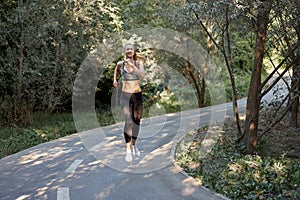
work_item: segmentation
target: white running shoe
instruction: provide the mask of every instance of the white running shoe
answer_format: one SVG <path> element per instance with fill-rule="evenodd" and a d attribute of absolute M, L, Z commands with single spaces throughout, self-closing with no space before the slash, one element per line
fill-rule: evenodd
<path fill-rule="evenodd" d="M 133 147 L 132 145 L 133 151 L 134 152 L 132 152 L 134 156 L 138 156 L 139 157 L 140 156 L 140 152 L 135 144 Z"/>
<path fill-rule="evenodd" d="M 131 150 L 126 150 L 126 152 L 125 161 L 130 162 L 133 160 L 132 155 L 132 154 Z"/>

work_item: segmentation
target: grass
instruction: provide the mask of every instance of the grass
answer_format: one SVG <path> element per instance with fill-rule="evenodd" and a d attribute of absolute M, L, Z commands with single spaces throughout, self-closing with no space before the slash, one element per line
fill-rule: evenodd
<path fill-rule="evenodd" d="M 18 126 L 14 124 L 10 126 L 4 127 L 0 129 L 0 158 L 2 158 L 21 151 L 34 146 L 69 135 L 73 134 L 77 132 L 74 122 L 72 113 L 46 114 L 38 112 L 33 114 L 33 123 L 26 127 Z M 110 112 L 103 112 L 98 114 L 99 125 L 102 126 L 112 124 L 114 121 L 112 116 Z"/>
<path fill-rule="evenodd" d="M 36 145 L 75 133 L 76 131 L 75 126 L 73 122 L 72 113 L 67 113 L 46 115 L 42 113 L 35 113 L 33 117 L 34 123 L 26 127 L 20 127 L 16 125 L 10 125 L 12 126 L 2 128 L 0 132 L 0 136 L 1 140 L 0 145 L 1 145 L 0 152 L 0 158 L 13 154 Z"/>
<path fill-rule="evenodd" d="M 211 152 L 208 153 L 205 158 L 201 157 L 200 151 L 202 142 L 208 131 L 208 127 L 203 127 L 189 133 L 186 136 L 178 145 L 176 151 L 176 162 L 186 172 L 191 176 L 195 178 L 204 186 L 231 199 L 294 199 L 300 199 L 300 166 L 299 143 L 299 129 L 289 130 L 288 124 L 283 122 L 277 126 L 260 141 L 259 146 L 255 155 L 243 155 L 238 152 L 236 142 L 236 133 L 233 121 L 227 121 L 223 127 L 219 125 L 221 137 L 218 139 Z"/>

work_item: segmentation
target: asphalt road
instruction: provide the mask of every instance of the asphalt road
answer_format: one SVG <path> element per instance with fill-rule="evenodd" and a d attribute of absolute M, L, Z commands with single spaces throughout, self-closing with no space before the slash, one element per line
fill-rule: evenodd
<path fill-rule="evenodd" d="M 176 144 L 184 135 L 188 131 L 206 124 L 212 124 L 217 121 L 221 122 L 227 117 L 232 115 L 232 105 L 229 103 L 216 106 L 164 115 L 143 120 L 138 145 L 141 151 L 141 157 L 135 157 L 132 163 L 125 162 L 124 158 L 125 154 L 121 123 L 86 131 L 36 146 L 0 160 L 0 200 L 44 199 L 63 200 L 89 200 L 100 199 L 115 200 L 124 199 L 137 200 L 170 199 L 174 200 L 187 199 L 207 200 L 220 199 L 226 199 L 222 195 L 216 194 L 201 186 L 193 179 L 185 175 L 174 162 L 174 151 Z M 244 109 L 245 99 L 239 102 L 241 113 Z"/>

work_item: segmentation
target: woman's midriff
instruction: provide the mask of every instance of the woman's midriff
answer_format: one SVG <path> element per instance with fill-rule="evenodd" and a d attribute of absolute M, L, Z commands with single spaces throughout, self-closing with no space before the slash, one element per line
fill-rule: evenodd
<path fill-rule="evenodd" d="M 140 84 L 140 80 L 134 80 L 130 81 L 122 81 L 122 91 L 130 93 L 134 93 L 141 92 Z"/>

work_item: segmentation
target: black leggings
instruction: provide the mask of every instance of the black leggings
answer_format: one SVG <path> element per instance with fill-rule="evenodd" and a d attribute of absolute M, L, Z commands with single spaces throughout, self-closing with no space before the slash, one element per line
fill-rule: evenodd
<path fill-rule="evenodd" d="M 122 92 L 121 96 L 120 103 L 124 116 L 125 123 L 124 130 L 124 134 L 125 142 L 128 143 L 133 139 L 136 140 L 138 136 L 140 128 L 140 122 L 142 115 L 142 92 L 134 93 L 132 93 Z"/>

